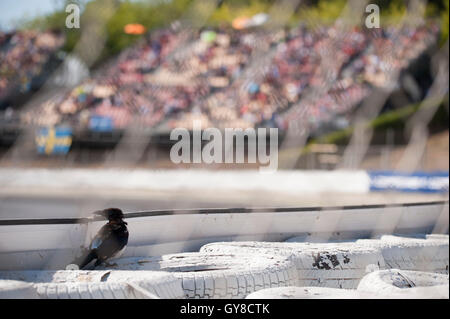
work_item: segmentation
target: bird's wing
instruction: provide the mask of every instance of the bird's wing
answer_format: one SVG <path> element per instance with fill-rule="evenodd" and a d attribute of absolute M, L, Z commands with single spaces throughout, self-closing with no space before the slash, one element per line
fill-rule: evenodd
<path fill-rule="evenodd" d="M 96 249 L 100 246 L 103 241 L 101 238 L 97 237 L 95 237 L 92 242 L 90 248 L 91 249 Z"/>
<path fill-rule="evenodd" d="M 93 249 L 97 249 L 102 243 L 110 237 L 112 232 L 109 226 L 108 225 L 104 225 L 97 234 L 92 241 L 90 247 L 91 251 Z"/>

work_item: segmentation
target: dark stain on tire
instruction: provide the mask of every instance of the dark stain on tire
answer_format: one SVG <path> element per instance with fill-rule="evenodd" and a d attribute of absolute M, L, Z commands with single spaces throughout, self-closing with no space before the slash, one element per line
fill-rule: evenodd
<path fill-rule="evenodd" d="M 322 269 L 329 270 L 333 268 L 335 268 L 340 265 L 340 263 L 336 255 L 332 254 L 326 254 L 325 257 L 320 255 L 318 252 L 316 256 L 314 253 L 312 255 L 314 259 L 314 264 L 313 262 L 312 266 L 318 269 Z M 331 268 L 329 263 L 331 263 L 332 267 Z M 347 258 L 349 263 L 350 259 Z"/>
<path fill-rule="evenodd" d="M 344 259 L 343 263 L 344 262 L 346 264 L 348 264 L 350 261 L 350 257 L 349 259 L 347 255 L 343 255 Z"/>
<path fill-rule="evenodd" d="M 314 264 L 313 262 L 312 266 L 318 269 L 322 269 L 329 270 L 332 268 L 325 262 L 324 263 L 323 257 L 322 257 L 319 252 L 316 256 L 314 253 L 312 255 L 314 259 Z"/>
<path fill-rule="evenodd" d="M 340 265 L 340 264 L 336 255 L 328 254 L 327 253 L 327 258 L 331 261 L 333 268 L 335 268 Z"/>
<path fill-rule="evenodd" d="M 110 275 L 110 271 L 109 271 L 103 275 L 102 276 L 100 281 L 102 282 L 106 282 Z"/>

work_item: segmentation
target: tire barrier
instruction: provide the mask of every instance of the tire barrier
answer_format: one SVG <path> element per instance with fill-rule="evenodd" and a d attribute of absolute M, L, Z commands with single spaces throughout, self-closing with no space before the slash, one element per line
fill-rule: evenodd
<path fill-rule="evenodd" d="M 201 248 L 201 252 L 218 253 L 237 253 L 253 255 L 253 256 L 266 254 L 286 256 L 293 261 L 296 267 L 299 280 L 299 286 L 307 286 L 355 289 L 362 277 L 371 271 L 385 268 L 384 260 L 379 250 L 374 248 L 357 246 L 353 243 L 283 243 L 261 242 L 225 242 L 208 244 Z"/>
<path fill-rule="evenodd" d="M 169 272 L 182 281 L 182 285 L 186 298 L 204 299 L 215 298 L 244 298 L 249 294 L 260 289 L 266 288 L 297 285 L 298 279 L 295 265 L 287 258 L 283 256 L 273 256 L 265 254 L 260 256 L 239 254 L 184 253 L 167 255 L 159 257 L 142 257 L 122 258 L 111 261 L 113 265 L 107 267 L 114 269 L 139 270 L 155 270 Z"/>
<path fill-rule="evenodd" d="M 90 271 L 73 270 L 49 271 L 0 271 L 0 296 L 7 298 L 42 298 L 46 299 L 81 298 L 91 299 L 152 298 L 246 298 L 255 298 L 269 295 L 275 298 L 356 298 L 442 298 L 448 298 L 448 276 L 432 272 L 448 270 L 448 235 L 429 235 L 411 238 L 386 235 L 376 239 L 363 239 L 352 242 L 325 243 L 293 242 L 222 242 L 208 244 L 202 247 L 200 252 L 165 255 L 158 257 L 130 257 L 111 260 L 109 264 Z M 425 269 L 430 272 L 423 272 L 393 269 L 382 270 L 396 265 L 417 269 Z M 287 289 L 273 289 L 257 294 L 252 293 L 265 289 L 283 287 Z M 357 288 L 357 292 L 349 292 L 346 288 Z M 331 288 L 344 288 L 336 291 Z"/>
<path fill-rule="evenodd" d="M 169 299 L 179 299 L 184 298 L 184 293 L 181 287 L 181 281 L 170 274 L 162 272 L 142 271 L 144 272 L 118 271 L 67 271 L 10 271 L 0 272 L 0 278 L 17 279 L 27 281 L 29 286 L 31 286 L 39 298 L 46 299 L 150 299 L 156 298 Z"/>
<path fill-rule="evenodd" d="M 11 280 L 6 280 L 0 279 L 0 299 L 37 299 L 39 298 L 35 288 L 34 288 L 32 284 L 23 281 Z"/>
<path fill-rule="evenodd" d="M 376 271 L 364 277 L 358 286 L 357 291 L 361 292 L 378 294 L 386 297 L 393 298 L 449 298 L 449 279 L 448 275 L 426 272 L 412 271 L 408 271 L 396 269 L 390 269 L 388 270 Z"/>
<path fill-rule="evenodd" d="M 380 249 L 384 259 L 387 268 L 418 271 L 423 271 L 448 274 L 449 262 L 449 235 L 427 235 L 422 238 L 413 238 L 385 235 L 378 239 L 369 239 L 357 240 L 357 244 L 369 247 Z"/>
<path fill-rule="evenodd" d="M 443 233 L 448 232 L 448 201 L 402 204 L 335 207 L 254 208 L 200 209 L 137 212 L 125 214 L 129 230 L 131 235 L 123 257 L 155 256 L 199 250 L 201 246 L 211 242 L 224 241 L 275 241 L 280 242 L 295 236 L 307 236 L 317 238 L 328 239 L 333 236 L 340 240 L 345 239 L 369 238 L 375 229 L 379 233 L 389 233 L 414 234 L 431 232 L 434 228 Z M 91 240 L 105 222 L 94 218 L 38 218 L 30 219 L 16 218 L 14 219 L 0 219 L 0 242 L 8 242 L 0 248 L 0 270 L 32 270 L 41 269 L 54 270 L 63 269 L 81 254 L 80 248 L 89 245 Z M 7 180 L 14 180 L 14 175 L 10 175 Z M 22 240 L 16 240 L 18 235 Z"/>
<path fill-rule="evenodd" d="M 297 195 L 304 194 L 336 193 L 357 194 L 367 194 L 371 192 L 388 191 L 444 194 L 449 191 L 449 171 L 425 173 L 421 172 L 407 173 L 391 171 L 339 170 L 326 171 L 314 170 L 279 170 L 270 175 L 261 175 L 258 171 L 246 170 L 233 171 L 229 170 L 220 170 L 214 171 L 200 170 L 195 173 L 195 178 L 192 178 L 192 171 L 188 169 L 180 170 L 165 170 L 151 171 L 144 169 L 125 170 L 95 169 L 84 168 L 74 169 L 12 168 L 0 168 L 0 179 L 6 181 L 9 188 L 16 189 L 27 187 L 42 189 L 58 187 L 62 190 L 70 191 L 81 187 L 91 189 L 118 187 L 124 190 L 146 190 L 175 191 L 181 189 L 197 191 L 205 190 L 205 185 L 214 185 L 217 190 L 228 191 L 258 191 L 282 193 Z M 110 135 L 113 140 L 120 140 L 120 131 L 114 131 Z M 72 140 L 76 140 L 80 137 L 75 134 Z M 116 184 L 117 179 L 122 181 L 121 185 Z"/>
<path fill-rule="evenodd" d="M 260 290 L 247 296 L 246 299 L 370 299 L 377 298 L 377 295 L 358 291 L 353 289 L 344 289 L 321 287 L 283 287 L 279 288 L 273 288 Z"/>

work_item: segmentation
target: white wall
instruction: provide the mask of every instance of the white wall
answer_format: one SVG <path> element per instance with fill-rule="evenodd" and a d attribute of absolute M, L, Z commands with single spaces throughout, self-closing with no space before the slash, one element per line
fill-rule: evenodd
<path fill-rule="evenodd" d="M 356 194 L 369 192 L 370 182 L 369 177 L 365 171 L 300 171 L 296 170 L 290 171 L 282 170 L 269 174 L 263 174 L 255 170 L 234 170 L 222 171 L 200 170 L 153 170 L 99 169 L 20 169 L 0 168 L 0 179 L 2 183 L 1 187 L 5 187 L 9 189 L 31 188 L 68 189 L 75 189 L 79 188 L 96 190 L 101 189 L 142 190 L 202 190 L 213 184 L 216 191 L 227 190 L 257 190 L 275 192 L 304 194 L 324 192 L 337 193 L 351 193 Z"/>
<path fill-rule="evenodd" d="M 365 208 L 291 212 L 241 213 L 189 214 L 139 217 L 127 219 L 130 234 L 129 243 L 124 255 L 129 256 L 156 255 L 197 250 L 202 245 L 209 242 L 228 240 L 255 240 L 280 241 L 295 236 L 305 236 L 307 240 L 322 240 L 366 237 L 381 234 L 400 233 L 407 234 L 433 231 L 438 220 L 444 231 L 448 233 L 448 203 L 446 204 L 429 204 L 417 206 L 400 206 L 380 208 Z M 80 251 L 80 246 L 87 245 L 104 222 L 97 221 L 88 224 L 44 225 L 0 225 L 0 269 L 37 269 L 44 268 L 53 269 L 64 268 L 66 264 L 70 263 Z"/>

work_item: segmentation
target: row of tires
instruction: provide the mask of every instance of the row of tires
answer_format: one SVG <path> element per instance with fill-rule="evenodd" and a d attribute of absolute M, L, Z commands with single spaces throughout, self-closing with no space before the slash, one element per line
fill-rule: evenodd
<path fill-rule="evenodd" d="M 394 269 L 383 270 L 375 271 L 363 277 L 356 289 L 342 289 L 322 287 L 283 287 L 260 290 L 251 294 L 246 297 L 248 299 L 381 299 L 449 299 L 449 279 L 448 275 L 427 272 L 411 271 L 407 271 Z"/>
<path fill-rule="evenodd" d="M 398 269 L 448 274 L 449 252 L 449 235 L 428 235 L 424 238 L 408 238 L 393 236 L 383 236 L 378 239 L 363 239 L 352 242 L 330 243 L 320 243 L 298 242 L 292 239 L 285 243 L 263 242 L 228 242 L 207 244 L 201 248 L 200 252 L 217 253 L 240 253 L 261 255 L 268 254 L 272 255 L 285 256 L 294 263 L 298 276 L 298 286 L 307 286 L 355 289 L 358 285 L 360 280 L 369 272 L 386 269 Z"/>
<path fill-rule="evenodd" d="M 61 271 L 6 271 L 1 273 L 0 288 L 0 299 L 5 298 L 26 298 L 55 299 L 157 299 L 161 298 L 166 299 L 180 299 L 186 297 L 178 279 L 168 273 L 162 272 L 145 271 L 137 273 L 130 271 L 85 271 L 81 270 L 73 271 L 63 270 Z"/>
<path fill-rule="evenodd" d="M 283 243 L 277 242 L 225 242 L 208 244 L 202 247 L 199 252 L 166 255 L 159 257 L 135 257 L 112 260 L 107 267 L 99 267 L 91 271 L 10 271 L 0 272 L 0 298 L 26 296 L 40 298 L 230 298 L 244 298 L 257 291 L 274 288 L 287 287 L 313 287 L 355 289 L 361 285 L 361 279 L 369 273 L 375 273 L 379 270 L 398 269 L 448 275 L 449 235 L 430 235 L 423 238 L 406 238 L 391 236 L 384 236 L 378 239 L 368 239 L 337 243 L 319 243 L 297 242 L 295 238 Z"/>

